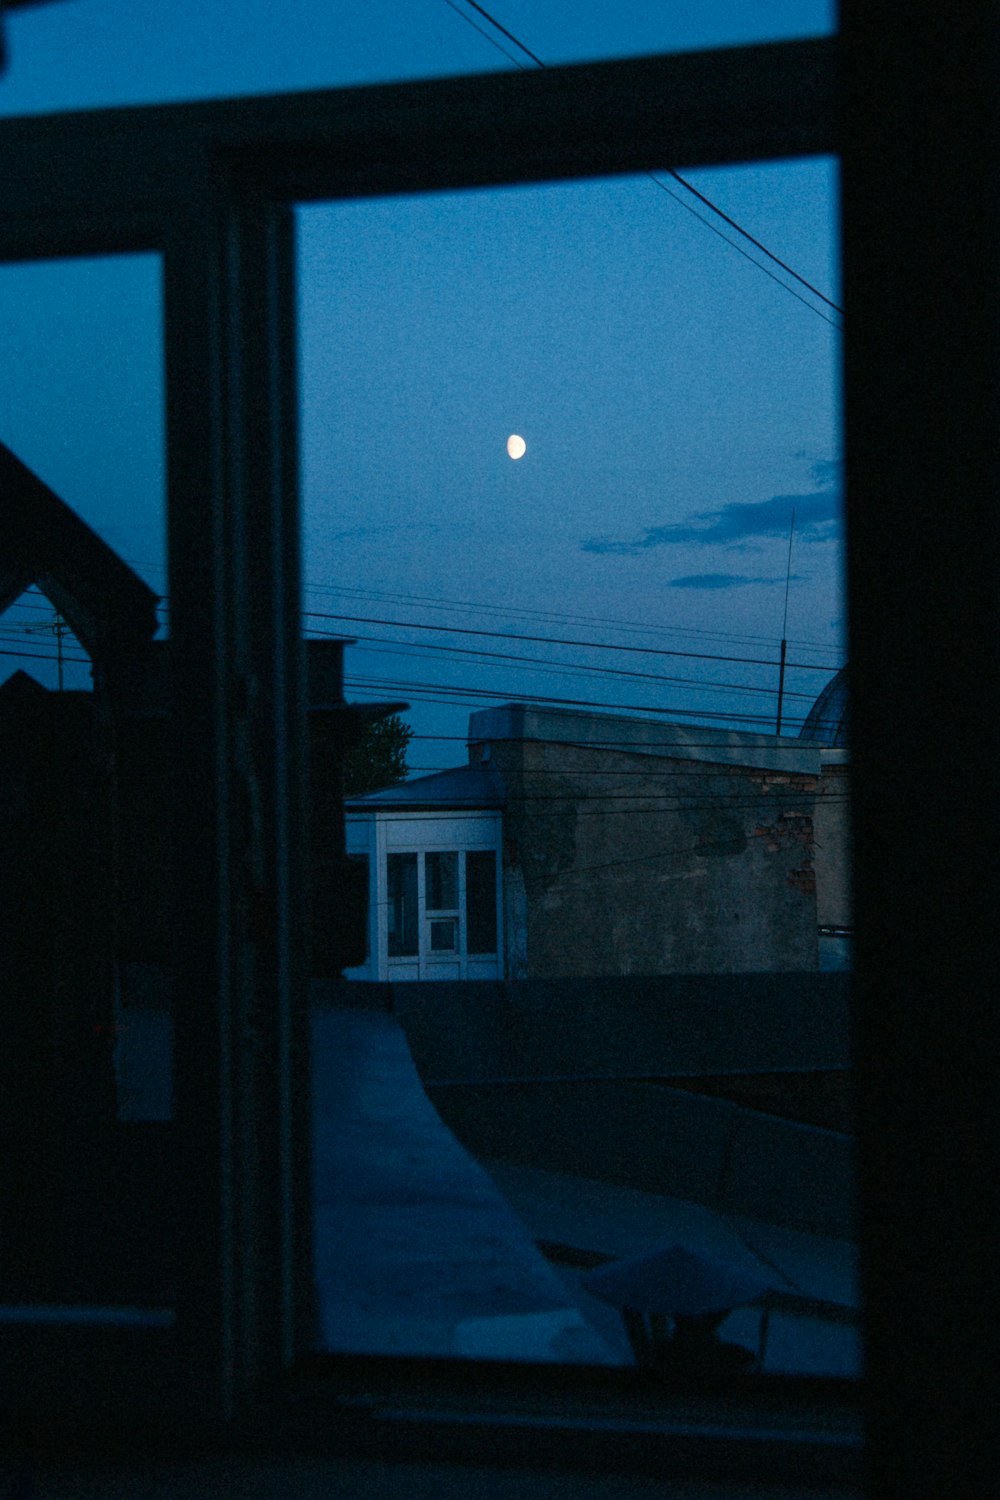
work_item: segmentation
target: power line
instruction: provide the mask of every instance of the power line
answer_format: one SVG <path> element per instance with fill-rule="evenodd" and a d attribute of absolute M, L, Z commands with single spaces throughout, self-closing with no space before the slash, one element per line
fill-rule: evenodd
<path fill-rule="evenodd" d="M 726 849 L 731 843 L 731 839 L 722 838 L 701 840 L 694 844 L 676 845 L 644 854 L 625 857 L 613 860 L 577 866 L 560 871 L 557 877 L 557 884 L 563 884 L 592 871 L 637 864 L 644 864 L 685 854 L 696 854 L 718 848 Z M 372 904 L 376 906 L 388 906 L 392 904 L 390 897 Z M 424 821 L 418 817 L 411 821 Z M 393 850 L 393 853 L 409 852 Z M 367 851 L 354 851 L 359 854 Z"/>
<path fill-rule="evenodd" d="M 771 251 L 679 173 L 674 168 L 666 168 L 667 173 L 688 191 L 775 263 L 818 298 L 840 315 L 844 316 L 844 310 L 794 269 Z"/>
<path fill-rule="evenodd" d="M 365 692 L 382 691 L 405 692 L 409 697 L 418 696 L 424 701 L 432 701 L 441 704 L 462 704 L 469 706 L 485 698 L 495 703 L 498 696 L 505 696 L 520 703 L 543 706 L 596 709 L 613 716 L 632 713 L 670 718 L 736 720 L 757 724 L 771 724 L 772 714 L 733 713 L 665 707 L 661 705 L 613 704 L 598 700 L 577 699 L 552 695 L 504 694 L 502 689 L 489 689 L 449 684 L 402 682 L 396 680 L 345 676 L 345 685 Z"/>
<path fill-rule="evenodd" d="M 303 617 L 351 623 L 363 623 L 451 634 L 585 648 L 589 649 L 763 666 L 774 669 L 778 664 L 774 659 L 751 658 L 712 653 L 593 641 L 478 628 L 441 625 L 340 613 L 309 611 Z M 789 664 L 789 668 L 827 672 L 834 670 L 827 664 L 799 663 Z"/>
<path fill-rule="evenodd" d="M 543 671 L 552 675 L 596 675 L 690 687 L 703 691 L 748 693 L 760 696 L 774 696 L 777 689 L 746 684 L 703 682 L 695 678 L 640 672 L 620 668 L 596 666 L 580 663 L 561 663 L 518 653 L 492 652 L 484 648 L 466 648 L 442 644 L 395 640 L 388 638 L 361 636 L 351 640 L 370 643 L 360 647 L 360 652 L 406 657 L 415 651 L 448 653 L 448 655 L 424 657 L 419 659 L 447 661 L 454 655 L 471 656 L 485 664 L 494 661 L 517 664 L 516 669 L 522 671 Z M 331 632 L 322 632 L 312 627 L 312 633 L 308 638 L 339 638 Z M 802 693 L 786 693 L 785 697 L 797 697 L 812 703 L 816 694 Z M 377 652 L 377 646 L 389 647 L 384 653 Z"/>
<path fill-rule="evenodd" d="M 516 57 L 505 49 L 499 42 L 480 26 L 457 5 L 454 0 L 445 0 L 446 4 L 452 9 L 469 25 L 512 62 L 516 66 L 523 70 L 525 65 Z"/>
<path fill-rule="evenodd" d="M 804 800 L 814 803 L 818 800 L 815 791 L 792 789 L 784 792 L 722 793 L 665 792 L 645 794 L 626 791 L 599 794 L 586 792 L 554 793 L 523 791 L 516 800 L 527 805 L 560 803 L 578 805 L 577 816 L 600 816 L 615 817 L 635 814 L 650 815 L 658 810 L 670 814 L 710 807 L 751 807 L 769 809 L 780 817 L 785 814 L 776 810 L 791 805 L 801 808 Z M 847 804 L 850 800 L 847 794 L 836 793 L 823 797 L 823 805 Z M 592 806 L 594 802 L 622 801 L 628 805 L 616 807 Z M 428 813 L 431 822 L 437 814 Z M 701 771 L 703 777 L 713 773 Z M 807 779 L 808 773 L 797 773 Z"/>
<path fill-rule="evenodd" d="M 52 661 L 58 661 L 58 654 L 54 652 L 36 652 L 25 650 L 8 650 L 0 649 L 0 656 L 16 658 L 34 659 Z M 63 661 L 90 665 L 90 659 L 85 657 L 68 656 L 64 654 Z"/>
<path fill-rule="evenodd" d="M 546 68 L 547 64 L 533 52 L 511 32 L 505 27 L 481 5 L 475 0 L 466 0 L 467 4 L 481 15 L 497 30 L 513 43 L 540 68 Z"/>
<path fill-rule="evenodd" d="M 416 732 L 410 736 L 410 742 L 432 741 L 461 744 L 467 746 L 478 743 L 482 737 L 468 735 L 439 735 Z M 593 749 L 620 750 L 630 751 L 630 747 L 617 740 L 591 740 L 587 741 L 588 747 Z M 646 738 L 643 743 L 643 749 L 658 748 L 677 750 L 677 743 L 674 739 L 658 741 Z M 712 749 L 726 748 L 730 743 L 727 739 L 697 742 L 697 748 Z M 801 750 L 805 744 L 815 742 L 804 742 L 800 744 L 768 745 L 769 753 L 773 752 Z M 694 742 L 688 742 L 685 748 L 690 751 L 695 748 Z M 573 774 L 592 774 L 578 771 Z M 452 769 L 437 767 L 432 770 Z M 628 774 L 646 774 L 644 771 Z M 773 740 L 774 736 L 765 736 Z"/>
<path fill-rule="evenodd" d="M 672 168 L 666 168 L 667 173 L 720 218 L 783 270 L 842 317 L 843 310 L 721 209 Z M 839 331 L 840 326 L 745 251 L 701 214 L 672 191 L 650 170 L 643 174 L 751 263 L 816 315 Z M 468 4 L 542 69 L 549 66 L 475 0 L 465 0 Z M 445 0 L 449 5 L 515 65 L 524 69 L 524 65 L 460 10 L 453 0 Z"/>
<path fill-rule="evenodd" d="M 658 635 L 693 636 L 735 641 L 767 643 L 771 637 L 677 625 L 666 626 L 616 618 L 493 604 L 482 601 L 452 600 L 434 596 L 333 585 L 307 584 L 302 591 L 307 594 L 329 594 L 394 603 L 400 602 L 420 604 L 429 609 L 445 609 L 575 624 L 611 626 L 628 631 Z M 801 638 L 795 644 L 839 653 L 840 648 Z"/>

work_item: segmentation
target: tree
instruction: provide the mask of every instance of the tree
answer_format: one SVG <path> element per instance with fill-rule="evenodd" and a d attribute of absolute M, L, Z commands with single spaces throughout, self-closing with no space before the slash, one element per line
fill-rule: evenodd
<path fill-rule="evenodd" d="M 348 753 L 345 763 L 345 796 L 357 796 L 397 784 L 407 778 L 406 754 L 414 731 L 397 713 L 385 718 L 369 722 L 362 729 L 360 739 Z"/>

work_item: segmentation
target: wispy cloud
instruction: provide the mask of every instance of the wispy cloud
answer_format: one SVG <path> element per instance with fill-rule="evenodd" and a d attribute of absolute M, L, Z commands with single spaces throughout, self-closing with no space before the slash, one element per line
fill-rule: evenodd
<path fill-rule="evenodd" d="M 443 528 L 441 523 L 429 521 L 399 523 L 381 523 L 355 526 L 351 528 L 329 532 L 328 541 L 340 541 L 385 536 L 394 537 L 403 532 L 417 532 L 437 535 Z"/>
<path fill-rule="evenodd" d="M 585 538 L 580 544 L 583 551 L 607 555 L 637 555 L 648 549 L 669 545 L 724 546 L 737 549 L 762 538 L 788 536 L 793 508 L 795 512 L 795 536 L 797 541 L 822 542 L 837 540 L 840 528 L 841 498 L 839 489 L 830 483 L 834 475 L 834 465 L 815 465 L 814 472 L 818 480 L 830 486 L 808 494 L 778 495 L 764 501 L 748 503 L 733 502 L 717 510 L 697 513 L 686 522 L 648 528 L 642 536 L 632 540 L 598 537 Z"/>
<path fill-rule="evenodd" d="M 701 590 L 716 590 L 731 589 L 757 585 L 783 585 L 786 581 L 784 575 L 773 577 L 761 577 L 721 573 L 703 573 L 682 576 L 669 580 L 668 587 Z M 792 575 L 792 581 L 801 581 L 804 575 Z"/>

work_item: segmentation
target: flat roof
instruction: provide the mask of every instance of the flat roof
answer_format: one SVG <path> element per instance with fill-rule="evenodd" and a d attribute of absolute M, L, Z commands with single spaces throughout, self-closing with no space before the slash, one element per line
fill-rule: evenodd
<path fill-rule="evenodd" d="M 673 723 L 667 720 L 612 715 L 510 702 L 470 714 L 469 739 L 472 744 L 494 740 L 526 740 L 586 746 L 670 758 L 740 766 L 798 774 L 818 775 L 821 769 L 820 746 L 794 738 L 724 728 Z"/>

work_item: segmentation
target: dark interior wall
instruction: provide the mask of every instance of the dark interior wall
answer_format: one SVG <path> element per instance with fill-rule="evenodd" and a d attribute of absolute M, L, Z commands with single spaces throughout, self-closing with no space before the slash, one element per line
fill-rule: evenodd
<path fill-rule="evenodd" d="M 112 987 L 109 940 L 111 889 L 107 810 L 110 765 L 93 694 L 50 694 L 41 689 L 28 695 L 4 693 L 0 709 L 0 944 L 4 970 L 0 998 L 3 1044 L 0 1051 L 0 1203 L 6 1248 L 3 1276 L 10 1288 L 49 1287 L 63 1274 L 73 1207 L 87 1175 L 87 1143 L 114 1114 Z"/>

